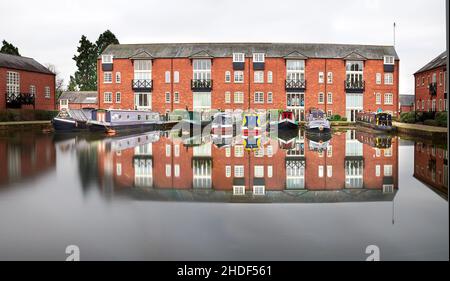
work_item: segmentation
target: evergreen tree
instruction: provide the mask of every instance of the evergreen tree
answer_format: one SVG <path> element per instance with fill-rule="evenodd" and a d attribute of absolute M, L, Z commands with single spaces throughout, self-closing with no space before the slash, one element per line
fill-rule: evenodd
<path fill-rule="evenodd" d="M 10 54 L 13 55 L 20 56 L 20 54 L 17 47 L 10 43 L 5 40 L 3 40 L 2 44 L 3 44 L 0 50 L 0 53 Z"/>
<path fill-rule="evenodd" d="M 95 91 L 97 88 L 97 81 L 96 68 L 97 56 L 96 45 L 89 41 L 86 36 L 82 35 L 77 49 L 78 55 L 73 56 L 73 60 L 75 60 L 76 64 L 78 70 L 74 73 L 74 80 L 80 91 Z"/>
<path fill-rule="evenodd" d="M 77 83 L 76 82 L 74 76 L 71 75 L 70 78 L 69 83 L 67 89 L 69 91 L 77 91 L 78 89 Z"/>
<path fill-rule="evenodd" d="M 97 55 L 99 55 L 105 50 L 108 45 L 113 44 L 119 44 L 119 42 L 115 35 L 109 30 L 107 30 L 101 34 L 100 35 L 96 42 L 97 50 Z"/>

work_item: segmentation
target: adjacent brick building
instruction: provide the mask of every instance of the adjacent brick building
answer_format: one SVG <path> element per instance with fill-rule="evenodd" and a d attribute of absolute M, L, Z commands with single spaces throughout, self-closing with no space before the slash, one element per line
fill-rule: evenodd
<path fill-rule="evenodd" d="M 304 120 L 306 112 L 313 107 L 323 109 L 328 115 L 337 114 L 347 117 L 349 121 L 354 121 L 355 113 L 359 111 L 387 111 L 394 115 L 398 114 L 399 59 L 393 46 L 326 44 L 254 43 L 182 43 L 178 44 L 131 44 L 109 45 L 98 59 L 99 108 L 150 109 L 162 114 L 178 109 L 186 109 L 208 112 L 214 109 L 226 110 L 269 109 L 290 109 L 294 111 L 297 119 Z"/>
<path fill-rule="evenodd" d="M 448 88 L 446 78 L 446 66 L 447 52 L 443 52 L 416 72 L 414 75 L 415 79 L 415 105 L 417 111 L 425 111 L 429 112 L 444 111 L 448 110 L 447 98 Z"/>
<path fill-rule="evenodd" d="M 399 95 L 399 104 L 398 102 L 399 109 L 399 113 L 414 111 L 415 107 L 415 96 L 413 95 Z"/>
<path fill-rule="evenodd" d="M 30 108 L 46 110 L 55 110 L 55 74 L 49 70 L 44 66 L 31 58 L 0 53 L 0 110 L 8 108 Z"/>
<path fill-rule="evenodd" d="M 95 91 L 64 91 L 58 99 L 58 110 L 65 109 L 73 109 L 94 108 L 98 108 L 98 93 Z"/>

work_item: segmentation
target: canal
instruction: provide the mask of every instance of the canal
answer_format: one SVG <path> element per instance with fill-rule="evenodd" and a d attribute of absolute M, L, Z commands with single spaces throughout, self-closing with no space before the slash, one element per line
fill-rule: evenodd
<path fill-rule="evenodd" d="M 108 137 L 101 135 L 44 134 L 40 132 L 13 132 L 0 135 L 0 260 L 64 260 L 67 256 L 65 250 L 68 245 L 79 246 L 81 260 L 336 260 L 366 260 L 366 246 L 377 245 L 382 260 L 447 260 L 449 256 L 448 225 L 448 151 L 445 145 L 423 140 L 407 140 L 397 136 L 378 135 L 350 129 L 333 132 L 331 136 L 317 136 L 301 131 L 294 138 L 280 138 L 264 135 L 254 139 L 239 136 L 226 138 L 209 135 L 190 136 L 174 132 L 156 132 Z"/>

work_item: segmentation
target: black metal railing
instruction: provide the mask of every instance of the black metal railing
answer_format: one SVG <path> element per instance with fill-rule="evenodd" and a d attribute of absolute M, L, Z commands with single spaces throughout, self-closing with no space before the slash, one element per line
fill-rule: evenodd
<path fill-rule="evenodd" d="M 306 80 L 299 80 L 296 79 L 292 80 L 285 80 L 285 89 L 288 91 L 301 91 L 306 89 Z"/>
<path fill-rule="evenodd" d="M 19 108 L 23 105 L 35 105 L 35 95 L 30 93 L 8 93 L 7 91 L 6 96 L 6 107 L 9 108 Z"/>
<path fill-rule="evenodd" d="M 351 93 L 361 93 L 364 91 L 365 85 L 365 81 L 363 80 L 345 80 L 344 83 L 346 92 Z"/>
<path fill-rule="evenodd" d="M 214 82 L 210 79 L 192 79 L 191 82 L 191 89 L 194 91 L 208 91 L 212 90 L 212 82 Z"/>
<path fill-rule="evenodd" d="M 437 95 L 437 83 L 435 82 L 431 82 L 433 83 L 430 83 L 428 87 L 429 89 L 429 94 L 433 96 Z"/>
<path fill-rule="evenodd" d="M 151 79 L 134 79 L 136 80 L 132 80 L 132 89 L 135 91 L 151 91 L 152 89 L 153 84 Z"/>

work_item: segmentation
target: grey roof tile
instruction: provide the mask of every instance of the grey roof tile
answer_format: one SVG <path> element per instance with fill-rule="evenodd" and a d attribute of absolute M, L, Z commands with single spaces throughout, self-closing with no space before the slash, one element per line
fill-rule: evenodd
<path fill-rule="evenodd" d="M 52 72 L 47 68 L 35 60 L 31 58 L 25 57 L 6 54 L 0 53 L 0 67 L 10 68 L 13 69 L 22 70 L 41 73 L 48 74 L 55 74 Z"/>
<path fill-rule="evenodd" d="M 64 99 L 68 99 L 70 104 L 71 103 L 89 103 L 87 104 L 97 103 L 98 95 L 97 91 L 64 91 L 60 96 L 58 100 Z"/>
<path fill-rule="evenodd" d="M 433 69 L 446 64 L 447 54 L 447 52 L 445 51 L 442 53 L 424 66 L 414 73 L 414 74 L 422 72 Z"/>

